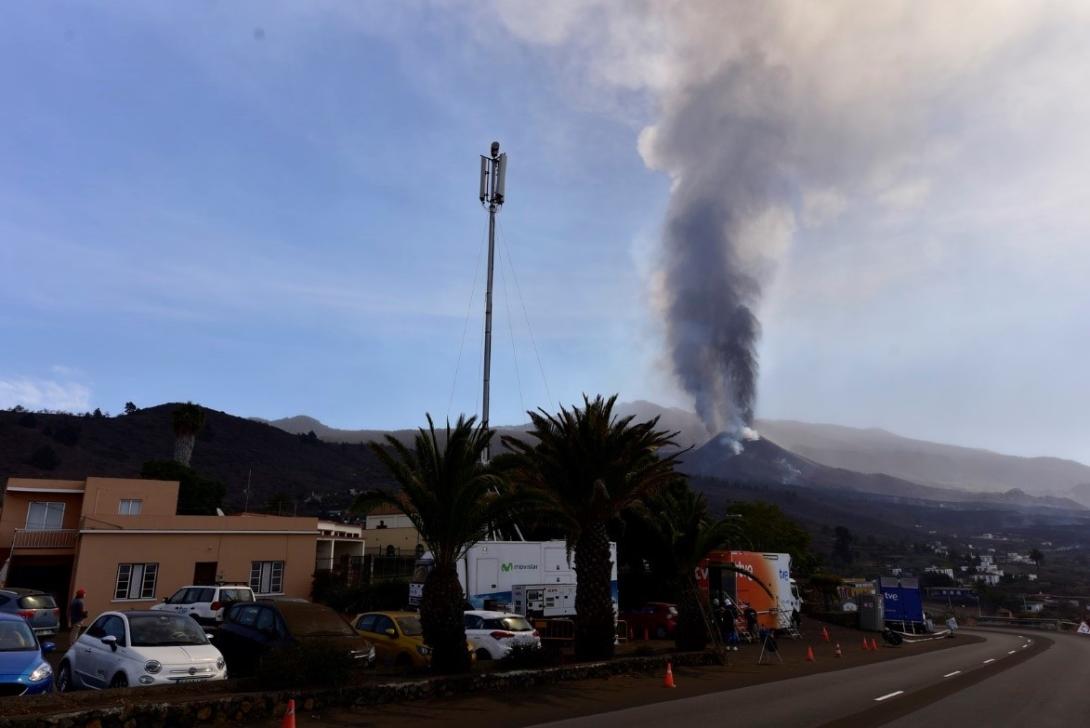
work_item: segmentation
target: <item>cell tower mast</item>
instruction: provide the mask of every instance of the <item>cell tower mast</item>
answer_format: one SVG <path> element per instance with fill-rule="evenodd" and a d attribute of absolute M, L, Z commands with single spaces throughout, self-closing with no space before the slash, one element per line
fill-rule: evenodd
<path fill-rule="evenodd" d="M 505 201 L 505 183 L 507 160 L 507 153 L 500 153 L 500 142 L 492 142 L 489 156 L 481 155 L 479 198 L 482 205 L 486 205 L 489 212 L 488 252 L 485 315 L 482 408 L 481 423 L 486 430 L 489 425 L 490 383 L 493 282 L 494 272 L 495 228 L 496 213 Z M 485 462 L 489 461 L 490 451 L 487 447 L 483 455 Z"/>

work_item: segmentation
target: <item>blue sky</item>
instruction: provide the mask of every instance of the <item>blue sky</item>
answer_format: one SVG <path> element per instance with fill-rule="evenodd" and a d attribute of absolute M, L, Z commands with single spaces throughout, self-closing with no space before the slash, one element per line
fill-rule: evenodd
<path fill-rule="evenodd" d="M 497 138 L 511 157 L 497 262 L 493 422 L 520 422 L 522 410 L 602 391 L 689 407 L 664 361 L 655 289 L 658 232 L 671 192 L 670 170 L 657 169 L 640 131 L 655 124 L 684 85 L 676 80 L 702 41 L 686 22 L 605 9 L 601 24 L 573 24 L 574 7 L 500 3 L 497 13 L 464 3 L 190 3 L 180 7 L 65 2 L 6 4 L 0 26 L 0 194 L 0 404 L 79 409 L 190 400 L 241 415 L 275 417 L 305 413 L 341 427 L 399 427 L 478 408 L 483 274 L 481 256 L 487 217 L 476 202 L 478 156 Z M 804 161 L 789 205 L 790 231 L 765 286 L 759 415 L 885 427 L 901 433 L 1025 454 L 1058 454 L 1090 461 L 1087 428 L 1086 250 L 1084 102 L 1072 106 L 1065 74 L 1047 74 L 1057 59 L 1034 49 L 1037 43 L 1078 55 L 1044 28 L 1042 35 L 977 43 L 1001 60 L 964 71 L 934 104 L 913 162 L 886 174 L 877 162 L 820 175 Z M 1023 55 L 1013 97 L 979 91 L 1005 78 L 1011 47 Z M 1058 129 L 1045 124 L 1059 107 L 1074 117 Z M 869 159 L 879 157 L 879 141 L 859 141 Z M 850 83 L 827 91 L 854 93 Z"/>

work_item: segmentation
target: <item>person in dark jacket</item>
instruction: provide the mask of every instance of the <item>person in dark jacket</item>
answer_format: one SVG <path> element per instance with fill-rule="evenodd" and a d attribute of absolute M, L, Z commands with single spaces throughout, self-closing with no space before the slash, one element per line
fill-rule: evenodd
<path fill-rule="evenodd" d="M 69 642 L 70 646 L 75 643 L 78 638 L 88 616 L 85 606 L 85 600 L 86 592 L 82 587 L 76 590 L 75 595 L 69 606 L 70 639 Z"/>

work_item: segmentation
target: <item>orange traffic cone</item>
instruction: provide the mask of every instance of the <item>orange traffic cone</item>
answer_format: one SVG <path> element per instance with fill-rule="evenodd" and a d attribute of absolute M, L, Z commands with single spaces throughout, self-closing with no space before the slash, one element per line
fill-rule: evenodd
<path fill-rule="evenodd" d="M 806 657 L 806 661 L 810 662 L 814 662 L 815 658 L 812 646 L 808 646 Z"/>
<path fill-rule="evenodd" d="M 826 643 L 830 641 L 830 635 L 827 629 L 827 627 L 823 626 L 822 629 L 822 635 L 823 639 Z"/>
<path fill-rule="evenodd" d="M 870 647 L 866 638 L 864 637 L 862 641 L 862 646 L 864 651 L 869 651 Z"/>
<path fill-rule="evenodd" d="M 282 721 L 281 728 L 296 728 L 295 711 L 295 699 L 289 699 L 286 711 Z"/>
<path fill-rule="evenodd" d="M 664 678 L 664 688 L 676 688 L 672 671 L 672 667 L 671 662 L 668 661 Z"/>
<path fill-rule="evenodd" d="M 839 658 L 842 657 L 842 652 L 839 643 L 836 643 L 835 652 L 835 657 Z"/>
<path fill-rule="evenodd" d="M 876 651 L 879 649 L 876 641 L 873 637 L 871 640 L 871 650 Z"/>

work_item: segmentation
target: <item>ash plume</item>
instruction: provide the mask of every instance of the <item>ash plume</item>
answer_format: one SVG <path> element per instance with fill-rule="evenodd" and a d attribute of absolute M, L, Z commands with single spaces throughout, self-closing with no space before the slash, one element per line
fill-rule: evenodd
<path fill-rule="evenodd" d="M 1012 148 L 1039 150 L 1041 139 L 1030 122 L 1049 130 L 1075 97 L 1089 53 L 1083 37 L 1090 26 L 1090 9 L 1075 0 L 1031 4 L 1014 0 L 890 0 L 867 2 L 860 0 L 733 2 L 729 0 L 581 0 L 538 4 L 498 2 L 493 9 L 510 32 L 528 43 L 557 47 L 555 57 L 581 100 L 627 122 L 642 125 L 638 149 L 647 167 L 667 174 L 672 184 L 658 257 L 648 272 L 654 306 L 663 319 L 667 359 L 711 434 L 723 433 L 737 447 L 751 437 L 758 369 L 757 350 L 762 293 L 791 249 L 796 230 L 816 230 L 843 217 L 874 224 L 868 234 L 857 229 L 826 244 L 872 248 L 869 268 L 844 273 L 844 289 L 870 282 L 876 289 L 906 266 L 905 253 L 888 247 L 881 225 L 919 218 L 934 189 L 961 195 L 976 184 L 983 199 L 1005 203 L 1002 189 L 988 197 L 996 178 L 989 163 L 1001 141 Z M 832 285 L 809 288 L 833 296 L 840 292 Z M 1022 162 L 1028 170 L 1039 156 L 1035 150 Z M 807 283 L 812 267 L 793 281 Z M 853 265 L 865 256 L 842 255 Z"/>

